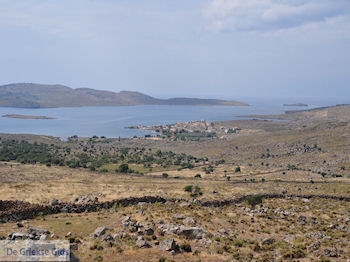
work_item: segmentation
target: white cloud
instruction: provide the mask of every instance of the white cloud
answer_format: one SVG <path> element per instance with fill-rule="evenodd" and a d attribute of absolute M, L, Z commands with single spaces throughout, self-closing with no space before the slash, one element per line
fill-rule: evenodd
<path fill-rule="evenodd" d="M 211 0 L 211 2 L 207 5 L 203 11 L 204 15 L 209 19 L 209 24 L 208 29 L 218 32 L 223 31 L 277 31 L 294 28 L 302 27 L 306 25 L 325 21 L 339 16 L 350 15 L 350 0 Z"/>

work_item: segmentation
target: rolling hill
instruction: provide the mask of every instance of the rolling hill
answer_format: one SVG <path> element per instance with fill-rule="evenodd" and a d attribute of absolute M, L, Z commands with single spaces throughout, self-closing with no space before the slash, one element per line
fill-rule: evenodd
<path fill-rule="evenodd" d="M 69 87 L 61 85 L 48 85 L 29 83 L 19 83 L 0 86 L 0 107 L 40 108 L 72 107 L 93 106 L 120 106 L 143 105 L 215 105 L 238 106 L 246 106 L 247 104 L 235 101 L 219 100 L 215 99 L 181 98 L 159 99 L 138 92 L 126 91 L 117 92 L 106 91 L 84 88 L 73 89 Z"/>

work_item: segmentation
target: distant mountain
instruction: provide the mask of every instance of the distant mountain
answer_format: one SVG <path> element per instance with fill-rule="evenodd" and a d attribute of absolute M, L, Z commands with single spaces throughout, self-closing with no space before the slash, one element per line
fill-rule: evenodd
<path fill-rule="evenodd" d="M 218 105 L 241 106 L 246 106 L 247 104 L 235 101 L 231 101 L 212 99 L 184 98 L 159 99 L 137 92 L 125 91 L 117 92 L 105 91 L 83 88 L 73 89 L 69 87 L 61 85 L 48 85 L 28 83 L 19 83 L 0 86 L 0 107 L 40 108 L 72 107 L 93 106 L 120 106 L 143 105 Z"/>

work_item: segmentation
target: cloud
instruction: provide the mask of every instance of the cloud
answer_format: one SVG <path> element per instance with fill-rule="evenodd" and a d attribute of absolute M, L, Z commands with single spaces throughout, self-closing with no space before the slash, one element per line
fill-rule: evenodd
<path fill-rule="evenodd" d="M 337 17 L 344 16 L 350 16 L 350 0 L 212 0 L 204 9 L 203 13 L 209 20 L 208 29 L 216 32 L 225 31 L 277 31 L 294 28 L 302 27 L 309 24 L 324 22 Z"/>

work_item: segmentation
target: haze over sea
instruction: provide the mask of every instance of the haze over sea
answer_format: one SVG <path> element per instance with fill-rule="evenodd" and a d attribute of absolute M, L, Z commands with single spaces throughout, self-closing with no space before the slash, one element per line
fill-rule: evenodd
<path fill-rule="evenodd" d="M 260 102 L 246 100 L 251 106 L 162 106 L 154 105 L 132 106 L 110 107 L 91 107 L 57 108 L 29 109 L 25 108 L 10 108 L 0 107 L 0 115 L 13 114 L 44 116 L 57 118 L 52 120 L 15 119 L 11 118 L 0 117 L 0 133 L 35 134 L 57 136 L 63 138 L 75 135 L 82 137 L 90 137 L 94 135 L 110 137 L 124 137 L 143 136 L 150 133 L 144 130 L 128 129 L 126 127 L 131 126 L 144 125 L 169 124 L 178 122 L 197 121 L 203 119 L 209 121 L 217 121 L 241 119 L 239 116 L 253 114 L 280 114 L 287 110 L 298 110 L 314 108 L 316 107 L 334 105 L 334 101 L 321 101 L 310 103 L 308 108 L 304 107 L 287 107 L 282 105 L 281 100 L 277 101 L 268 101 Z"/>

